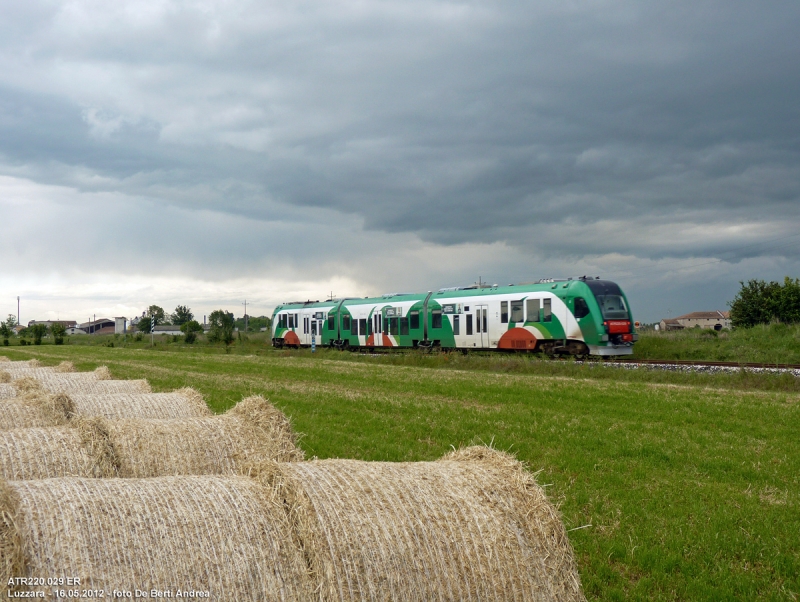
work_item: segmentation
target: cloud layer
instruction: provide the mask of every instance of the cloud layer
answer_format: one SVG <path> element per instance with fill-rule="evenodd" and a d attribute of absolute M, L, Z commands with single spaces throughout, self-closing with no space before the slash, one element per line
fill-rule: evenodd
<path fill-rule="evenodd" d="M 0 3 L 0 218 L 5 227 L 0 249 L 5 260 L 0 292 L 10 306 L 21 289 L 36 300 L 30 312 L 138 311 L 151 302 L 212 308 L 249 295 L 259 299 L 262 314 L 289 292 L 353 294 L 426 289 L 484 279 L 506 282 L 599 272 L 624 284 L 638 313 L 645 321 L 698 309 L 722 309 L 742 279 L 800 274 L 800 123 L 799 4 L 786 1 L 677 1 L 666 4 L 602 0 L 555 2 L 190 2 L 165 1 Z M 94 283 L 102 282 L 117 296 L 105 301 Z"/>

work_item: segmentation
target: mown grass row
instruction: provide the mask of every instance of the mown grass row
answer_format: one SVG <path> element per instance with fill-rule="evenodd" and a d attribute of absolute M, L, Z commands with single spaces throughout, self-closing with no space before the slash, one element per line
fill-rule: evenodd
<path fill-rule="evenodd" d="M 216 411 L 222 411 L 249 393 L 263 394 L 293 418 L 307 456 L 399 461 L 435 459 L 451 448 L 482 441 L 515 452 L 537 472 L 549 495 L 560 503 L 576 551 L 584 587 L 591 600 L 794 600 L 800 593 L 800 441 L 800 395 L 791 390 L 740 391 L 736 375 L 721 381 L 683 374 L 675 383 L 658 382 L 624 371 L 542 362 L 543 366 L 511 356 L 502 358 L 452 355 L 371 357 L 345 353 L 269 352 L 259 355 L 78 346 L 44 346 L 0 351 L 18 360 L 36 356 L 50 364 L 67 358 L 85 370 L 105 363 L 118 378 L 148 378 L 159 391 L 190 385 L 202 391 Z"/>

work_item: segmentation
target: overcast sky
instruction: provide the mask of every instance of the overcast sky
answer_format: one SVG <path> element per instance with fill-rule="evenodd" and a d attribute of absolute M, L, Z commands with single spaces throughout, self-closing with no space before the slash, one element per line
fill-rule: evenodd
<path fill-rule="evenodd" d="M 201 315 L 218 308 L 259 316 L 282 301 L 427 290 L 482 280 L 504 284 L 548 277 L 598 275 L 621 283 L 638 318 L 646 322 L 695 310 L 724 309 L 743 279 L 800 276 L 800 7 L 798 1 L 682 0 L 656 2 L 593 0 L 435 2 L 431 0 L 326 2 L 0 0 L 0 314 L 16 313 L 16 296 L 22 296 L 21 320 L 135 316 L 153 302 L 171 310 L 180 302 Z"/>

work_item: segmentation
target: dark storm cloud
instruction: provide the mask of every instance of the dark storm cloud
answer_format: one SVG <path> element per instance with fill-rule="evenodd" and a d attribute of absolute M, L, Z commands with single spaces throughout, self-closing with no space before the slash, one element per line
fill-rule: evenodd
<path fill-rule="evenodd" d="M 796 2 L 688 1 L 654 3 L 590 0 L 561 2 L 412 2 L 270 3 L 240 2 L 0 3 L 0 173 L 97 196 L 91 202 L 70 194 L 51 197 L 73 212 L 98 211 L 97 199 L 113 194 L 113 213 L 135 226 L 111 232 L 119 257 L 168 257 L 181 266 L 277 261 L 292 254 L 281 232 L 314 232 L 303 245 L 304 256 L 343 254 L 384 234 L 391 240 L 449 246 L 474 244 L 515 249 L 520 259 L 497 269 L 511 280 L 535 260 L 558 269 L 617 253 L 619 273 L 670 258 L 723 259 L 727 265 L 758 257 L 790 257 L 795 248 L 768 243 L 797 229 L 800 222 L 800 42 L 800 6 Z M 151 216 L 183 220 L 205 231 L 208 215 L 220 216 L 223 232 L 248 231 L 246 237 L 203 248 L 153 229 L 154 245 L 140 232 Z M 82 257 L 107 244 L 102 236 L 92 236 L 80 244 Z M 53 252 L 43 243 L 36 261 Z M 372 249 L 376 258 L 394 249 Z M 272 242 L 258 242 L 262 230 Z M 343 227 L 345 236 L 328 234 Z"/>

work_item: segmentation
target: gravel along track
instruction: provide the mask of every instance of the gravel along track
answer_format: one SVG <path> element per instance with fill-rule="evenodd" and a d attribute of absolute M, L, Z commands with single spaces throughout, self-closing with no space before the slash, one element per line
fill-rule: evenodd
<path fill-rule="evenodd" d="M 591 364 L 617 368 L 632 369 L 643 369 L 664 370 L 678 372 L 690 372 L 716 374 L 721 373 L 734 373 L 743 370 L 754 373 L 779 374 L 787 373 L 800 378 L 800 366 L 782 366 L 755 364 L 740 364 L 720 362 L 685 362 L 651 361 L 620 361 L 599 363 L 590 361 Z"/>

